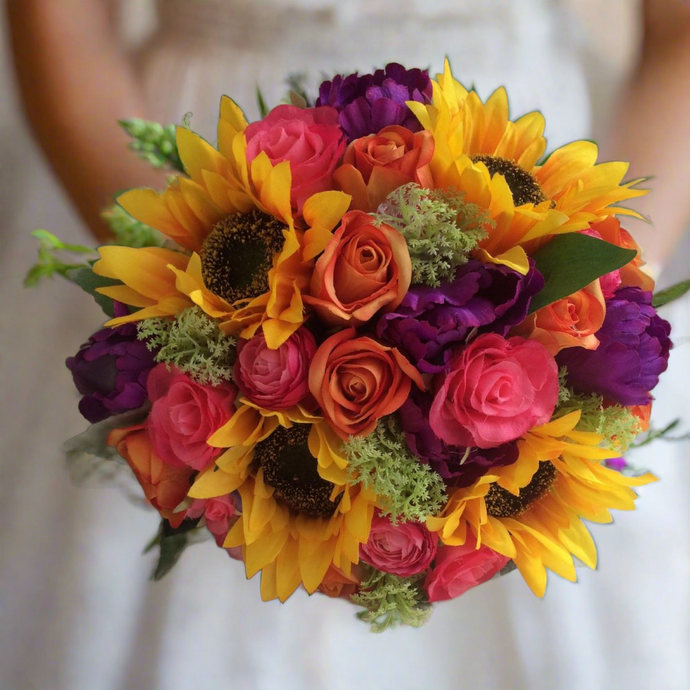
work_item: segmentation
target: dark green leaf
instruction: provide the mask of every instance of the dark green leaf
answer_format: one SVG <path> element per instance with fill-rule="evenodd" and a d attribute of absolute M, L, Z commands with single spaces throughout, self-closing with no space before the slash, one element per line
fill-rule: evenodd
<path fill-rule="evenodd" d="M 178 561 L 188 544 L 188 539 L 187 534 L 181 533 L 166 537 L 161 537 L 159 558 L 152 576 L 152 580 L 160 580 L 171 570 Z"/>
<path fill-rule="evenodd" d="M 160 580 L 171 570 L 178 561 L 186 547 L 193 543 L 189 533 L 197 527 L 199 520 L 191 520 L 185 519 L 178 528 L 172 528 L 167 520 L 162 520 L 158 534 L 149 544 L 146 548 L 145 553 L 159 544 L 159 556 L 157 564 L 152 575 L 153 580 Z"/>
<path fill-rule="evenodd" d="M 68 279 L 76 284 L 93 297 L 98 305 L 103 309 L 104 313 L 112 318 L 114 315 L 112 299 L 96 292 L 96 288 L 120 285 L 119 281 L 99 276 L 89 267 L 83 267 L 69 270 L 65 275 Z"/>
<path fill-rule="evenodd" d="M 686 280 L 658 292 L 653 296 L 653 305 L 655 308 L 659 308 L 681 297 L 690 291 L 690 280 Z"/>
<path fill-rule="evenodd" d="M 266 104 L 262 93 L 259 87 L 257 86 L 256 94 L 258 106 L 261 118 L 264 118 L 270 112 Z"/>
<path fill-rule="evenodd" d="M 531 313 L 569 295 L 583 288 L 596 279 L 608 273 L 623 267 L 635 258 L 637 251 L 622 248 L 594 237 L 578 233 L 569 233 L 557 236 L 533 255 L 537 268 L 545 278 L 545 286 L 532 301 L 530 308 Z"/>

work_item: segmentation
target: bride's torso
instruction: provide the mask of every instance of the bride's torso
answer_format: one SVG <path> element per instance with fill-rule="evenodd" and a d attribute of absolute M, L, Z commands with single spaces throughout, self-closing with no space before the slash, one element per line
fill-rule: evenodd
<path fill-rule="evenodd" d="M 365 71 L 394 60 L 409 66 L 430 67 L 433 75 L 442 68 L 444 56 L 449 56 L 456 76 L 468 85 L 474 85 L 484 99 L 501 84 L 508 87 L 514 116 L 537 108 L 546 114 L 551 147 L 589 134 L 589 109 L 585 80 L 579 64 L 576 41 L 567 27 L 557 2 L 545 0 L 331 0 L 157 0 L 157 27 L 141 53 L 141 74 L 153 117 L 174 122 L 191 110 L 193 128 L 212 138 L 220 94 L 228 94 L 242 106 L 250 119 L 258 115 L 256 92 L 258 85 L 268 105 L 277 104 L 286 94 L 285 78 L 290 74 L 305 74 L 313 92 L 324 74 Z"/>

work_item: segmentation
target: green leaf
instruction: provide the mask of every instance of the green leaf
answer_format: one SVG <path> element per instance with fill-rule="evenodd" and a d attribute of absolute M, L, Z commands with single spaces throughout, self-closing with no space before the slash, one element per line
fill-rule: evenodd
<path fill-rule="evenodd" d="M 163 578 L 174 566 L 179 560 L 184 550 L 194 542 L 190 537 L 190 532 L 196 528 L 199 520 L 191 520 L 185 519 L 179 527 L 172 528 L 167 520 L 162 520 L 158 534 L 146 547 L 145 553 L 159 544 L 159 555 L 157 563 L 152 575 L 152 579 L 157 581 Z"/>
<path fill-rule="evenodd" d="M 105 314 L 112 318 L 114 315 L 113 300 L 97 292 L 96 289 L 102 287 L 107 287 L 122 284 L 118 281 L 99 276 L 89 267 L 72 268 L 65 274 L 68 279 L 76 284 L 93 297 L 96 302 L 103 310 Z"/>
<path fill-rule="evenodd" d="M 653 301 L 652 303 L 655 308 L 659 308 L 678 299 L 690 291 L 690 280 L 685 280 L 658 292 L 653 297 Z"/>
<path fill-rule="evenodd" d="M 531 302 L 530 313 L 570 295 L 583 288 L 596 279 L 608 273 L 623 267 L 635 258 L 637 251 L 622 248 L 594 237 L 578 233 L 568 233 L 555 237 L 533 255 L 537 268 L 544 276 L 545 286 Z"/>
<path fill-rule="evenodd" d="M 256 93 L 257 103 L 259 110 L 261 118 L 265 118 L 268 114 L 269 110 L 266 104 L 262 93 L 259 87 L 257 85 Z"/>

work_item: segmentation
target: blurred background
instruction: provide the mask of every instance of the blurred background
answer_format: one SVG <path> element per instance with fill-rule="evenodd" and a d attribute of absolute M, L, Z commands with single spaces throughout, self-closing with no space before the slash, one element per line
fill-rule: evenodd
<path fill-rule="evenodd" d="M 257 578 L 246 583 L 241 569 L 210 542 L 192 547 L 164 582 L 148 583 L 152 560 L 140 552 L 157 529 L 157 515 L 134 506 L 116 489 L 73 487 L 65 471 L 59 444 L 85 428 L 65 361 L 102 322 L 102 314 L 87 296 L 59 279 L 30 291 L 21 285 L 37 254 L 31 231 L 44 227 L 66 241 L 89 244 L 102 229 L 97 213 L 119 189 L 165 183 L 128 153 L 114 120 L 135 115 L 175 123 L 191 110 L 193 128 L 213 141 L 220 94 L 228 93 L 256 118 L 255 89 L 259 82 L 269 105 L 282 99 L 287 72 L 305 72 L 314 86 L 323 72 L 366 70 L 393 60 L 439 70 L 447 52 L 457 77 L 485 98 L 501 84 L 507 85 L 514 117 L 538 108 L 546 115 L 549 150 L 580 137 L 600 140 L 603 158 L 632 160 L 631 176 L 653 176 L 654 193 L 642 207 L 656 226 L 626 223 L 646 251 L 663 287 L 690 276 L 689 198 L 690 118 L 690 11 L 682 0 L 487 0 L 368 2 L 353 0 L 158 0 L 7 0 L 0 21 L 0 446 L 1 450 L 0 683 L 2 690 L 258 689 L 291 688 L 435 689 L 494 688 L 589 690 L 686 690 L 690 685 L 690 443 L 660 443 L 629 457 L 633 464 L 653 470 L 662 480 L 641 490 L 636 513 L 617 513 L 614 526 L 591 526 L 601 559 L 598 573 L 583 569 L 575 586 L 550 573 L 546 599 L 536 600 L 518 575 L 501 578 L 438 607 L 426 628 L 371 635 L 347 604 L 298 592 L 285 605 L 260 603 Z M 659 428 L 680 415 L 690 426 L 690 305 L 687 299 L 664 309 L 676 329 L 670 367 L 656 391 L 653 424 Z"/>

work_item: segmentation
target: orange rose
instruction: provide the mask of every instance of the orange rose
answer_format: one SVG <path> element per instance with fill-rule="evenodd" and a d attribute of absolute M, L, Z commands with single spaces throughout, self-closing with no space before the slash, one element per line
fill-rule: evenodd
<path fill-rule="evenodd" d="M 599 342 L 595 335 L 602 325 L 606 314 L 605 302 L 598 279 L 584 288 L 567 297 L 557 301 L 538 310 L 512 332 L 517 335 L 537 340 L 545 346 L 551 355 L 555 356 L 562 349 L 577 346 L 592 350 L 598 348 Z"/>
<path fill-rule="evenodd" d="M 641 425 L 641 432 L 647 431 L 649 429 L 652 406 L 652 402 L 646 405 L 635 405 L 628 408 L 640 421 Z"/>
<path fill-rule="evenodd" d="M 355 338 L 355 329 L 347 329 L 339 332 L 327 339 L 318 349 L 312 361 L 309 378 L 310 390 L 320 406 L 324 415 L 340 438 L 346 440 L 350 435 L 365 436 L 373 431 L 379 418 L 393 413 L 407 400 L 413 380 L 420 388 L 424 387 L 420 374 L 397 349 L 385 346 L 367 337 Z"/>
<path fill-rule="evenodd" d="M 353 572 L 350 576 L 345 575 L 341 570 L 331 565 L 319 587 L 317 588 L 319 592 L 333 598 L 341 597 L 349 599 L 350 596 L 355 593 L 360 581 Z"/>
<path fill-rule="evenodd" d="M 351 209 L 374 212 L 390 193 L 404 184 L 415 182 L 424 188 L 433 188 L 433 182 L 429 166 L 434 150 L 434 141 L 430 132 L 424 131 L 414 133 L 404 127 L 394 125 L 383 128 L 378 134 L 366 136 L 351 142 L 344 155 L 343 164 L 334 172 L 334 179 L 341 189 L 352 196 Z"/>
<path fill-rule="evenodd" d="M 614 245 L 628 249 L 633 249 L 637 251 L 636 259 L 620 269 L 621 285 L 625 287 L 637 286 L 646 291 L 654 291 L 655 281 L 640 268 L 646 263 L 642 260 L 640 247 L 626 230 L 621 227 L 618 219 L 612 216 L 589 227 L 598 233 L 602 239 Z"/>
<path fill-rule="evenodd" d="M 115 447 L 117 451 L 128 463 L 142 487 L 146 498 L 151 505 L 158 510 L 161 516 L 169 521 L 172 527 L 178 527 L 184 518 L 185 511 L 174 513 L 175 508 L 185 499 L 191 484 L 190 479 L 194 471 L 188 467 L 174 467 L 164 463 L 153 453 L 149 437 L 144 424 L 128 428 L 114 429 L 109 435 L 107 441 L 108 445 Z"/>
<path fill-rule="evenodd" d="M 411 283 L 411 262 L 405 239 L 396 229 L 384 224 L 376 228 L 372 223 L 372 217 L 360 211 L 353 211 L 344 215 L 340 226 L 316 263 L 312 277 L 310 295 L 304 295 L 304 301 L 313 307 L 321 318 L 330 325 L 359 325 L 369 320 L 380 310 L 390 311 L 400 304 Z"/>

